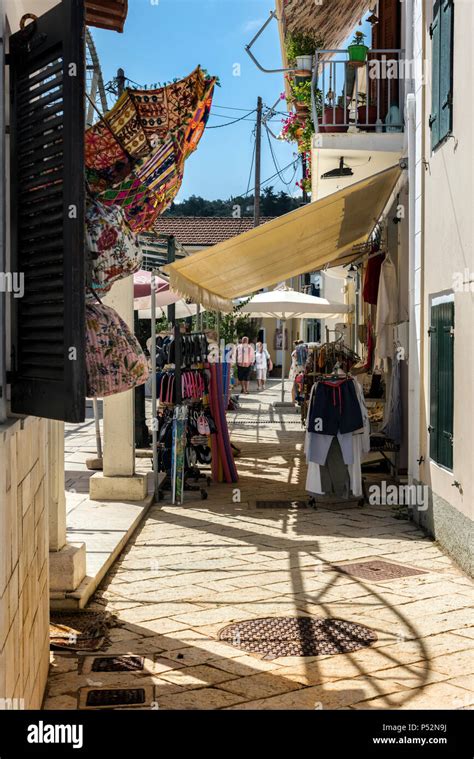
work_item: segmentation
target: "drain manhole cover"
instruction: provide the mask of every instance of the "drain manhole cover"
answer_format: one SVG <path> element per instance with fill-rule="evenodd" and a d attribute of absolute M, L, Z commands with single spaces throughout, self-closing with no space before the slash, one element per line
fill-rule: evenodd
<path fill-rule="evenodd" d="M 145 689 L 141 688 L 129 689 L 113 689 L 89 690 L 87 694 L 85 703 L 86 707 L 109 707 L 126 706 L 141 705 L 145 703 L 146 698 Z"/>
<path fill-rule="evenodd" d="M 348 653 L 368 646 L 378 639 L 376 633 L 362 625 L 338 619 L 301 617 L 273 617 L 248 620 L 230 625 L 220 631 L 219 639 L 248 652 L 264 654 L 264 658 L 269 659 L 290 656 L 312 656 Z"/>
<path fill-rule="evenodd" d="M 121 655 L 123 656 L 98 657 L 94 658 L 92 665 L 92 672 L 112 672 L 141 671 L 144 667 L 144 657 L 131 655 Z"/>
<path fill-rule="evenodd" d="M 287 500 L 256 500 L 256 508 L 259 509 L 269 508 L 274 509 L 280 508 L 283 509 L 292 509 L 307 508 L 307 504 L 305 501 Z"/>
<path fill-rule="evenodd" d="M 362 579 L 380 581 L 394 579 L 428 573 L 425 570 L 415 569 L 411 567 L 378 560 L 368 561 L 342 565 L 335 565 L 333 568 L 342 573 Z"/>

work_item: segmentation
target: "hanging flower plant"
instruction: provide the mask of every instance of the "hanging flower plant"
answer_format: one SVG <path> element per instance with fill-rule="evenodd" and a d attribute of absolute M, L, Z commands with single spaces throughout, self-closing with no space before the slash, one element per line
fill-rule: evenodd
<path fill-rule="evenodd" d="M 289 116 L 282 120 L 282 128 L 280 136 L 283 139 L 289 142 L 298 141 L 303 133 L 305 124 L 295 112 L 289 114 Z"/>
<path fill-rule="evenodd" d="M 311 153 L 305 151 L 304 154 L 306 160 L 304 162 L 305 168 L 305 173 L 302 179 L 296 182 L 296 186 L 310 195 L 312 190 L 311 173 Z"/>

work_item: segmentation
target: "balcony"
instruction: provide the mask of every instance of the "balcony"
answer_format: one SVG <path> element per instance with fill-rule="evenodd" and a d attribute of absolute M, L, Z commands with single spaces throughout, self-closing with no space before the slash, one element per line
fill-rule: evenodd
<path fill-rule="evenodd" d="M 312 81 L 312 114 L 315 130 L 312 155 L 313 199 L 319 198 L 395 164 L 404 153 L 404 105 L 406 82 L 412 77 L 401 49 L 370 49 L 364 62 L 349 61 L 349 51 L 344 49 L 316 50 L 313 60 Z"/>
<path fill-rule="evenodd" d="M 394 49 L 369 49 L 365 62 L 354 62 L 349 60 L 348 50 L 316 50 L 312 75 L 312 110 L 316 133 L 347 133 L 349 130 L 380 133 L 399 133 L 404 131 L 403 109 L 404 79 L 407 67 L 403 55 L 405 51 Z"/>

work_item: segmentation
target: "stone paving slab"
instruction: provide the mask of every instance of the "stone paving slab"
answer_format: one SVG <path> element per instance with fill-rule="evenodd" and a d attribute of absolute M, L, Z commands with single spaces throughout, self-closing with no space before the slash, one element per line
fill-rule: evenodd
<path fill-rule="evenodd" d="M 254 508 L 255 497 L 305 499 L 305 465 L 301 456 L 302 434 L 292 411 L 274 414 L 275 390 L 243 400 L 243 411 L 228 416 L 233 440 L 242 450 L 238 463 L 240 502 L 234 503 L 232 486 L 212 483 L 207 502 L 188 492 L 183 507 L 171 507 L 166 501 L 150 509 L 134 537 L 95 595 L 91 607 L 116 612 L 125 625 L 112 630 L 108 653 L 155 656 L 155 669 L 147 678 L 108 672 L 107 683 L 151 682 L 160 709 L 452 709 L 470 709 L 474 704 L 473 691 L 474 633 L 471 626 L 472 581 L 412 522 L 395 519 L 390 507 L 371 506 L 345 511 L 301 509 L 293 511 Z M 349 654 L 313 657 L 282 657 L 270 661 L 218 639 L 220 631 L 233 621 L 279 615 L 330 616 L 358 622 L 374 630 L 379 638 L 371 646 Z M 53 654 L 46 708 L 77 709 L 77 688 L 88 686 L 77 670 L 76 658 Z M 373 559 L 383 560 L 426 570 L 424 575 L 372 582 L 339 573 L 333 565 Z M 94 451 L 94 436 L 89 434 L 85 446 L 70 434 L 71 468 L 78 482 L 84 482 L 81 459 Z M 271 415 L 281 423 L 272 425 L 263 423 Z M 82 501 L 76 493 L 75 506 Z"/>

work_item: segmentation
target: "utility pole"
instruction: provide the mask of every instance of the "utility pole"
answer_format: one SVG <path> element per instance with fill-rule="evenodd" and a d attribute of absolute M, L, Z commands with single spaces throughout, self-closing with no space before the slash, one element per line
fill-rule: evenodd
<path fill-rule="evenodd" d="M 305 152 L 301 154 L 302 170 L 302 180 L 304 180 L 306 176 L 307 168 L 307 164 Z M 303 186 L 302 195 L 303 203 L 306 204 L 308 203 L 308 194 L 305 188 Z"/>
<path fill-rule="evenodd" d="M 117 92 L 118 98 L 120 98 L 124 91 L 125 87 L 125 74 L 123 69 L 119 68 L 117 71 L 117 75 L 116 79 L 117 85 Z"/>
<path fill-rule="evenodd" d="M 256 138 L 255 170 L 254 208 L 254 228 L 260 225 L 260 199 L 261 169 L 261 137 L 262 115 L 262 99 L 259 95 L 257 102 Z"/>

